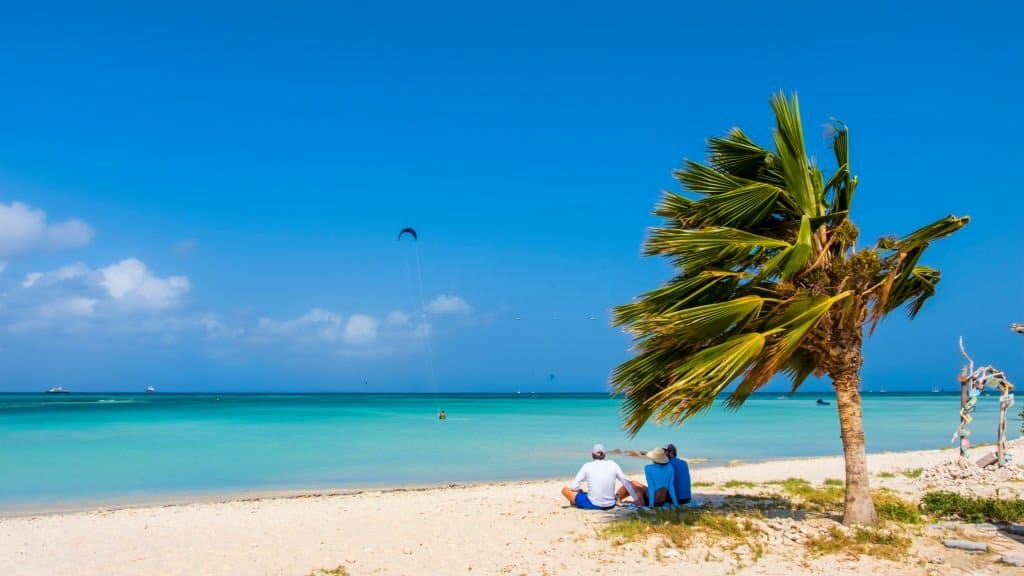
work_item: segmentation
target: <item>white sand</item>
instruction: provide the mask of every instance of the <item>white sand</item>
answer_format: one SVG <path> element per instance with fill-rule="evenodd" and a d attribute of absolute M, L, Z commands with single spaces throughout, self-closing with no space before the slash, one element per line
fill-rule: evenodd
<path fill-rule="evenodd" d="M 345 567 L 350 574 L 681 574 L 704 574 L 888 573 L 927 574 L 921 565 L 886 563 L 870 559 L 815 558 L 773 553 L 748 566 L 712 561 L 692 564 L 656 558 L 658 553 L 643 555 L 643 544 L 615 547 L 595 533 L 603 523 L 629 511 L 593 512 L 568 508 L 558 492 L 576 470 L 566 470 L 566 479 L 395 491 L 369 491 L 344 495 L 284 497 L 0 518 L 0 574 L 5 576 L 146 574 L 305 575 L 317 568 Z M 694 481 L 720 483 L 731 480 L 762 482 L 799 476 L 815 483 L 843 476 L 841 457 L 779 461 L 695 470 Z M 869 468 L 875 473 L 928 466 L 952 458 L 952 450 L 871 455 Z M 936 543 L 927 554 L 946 554 L 941 573 L 964 573 L 981 567 L 986 574 L 1013 573 L 1016 569 L 994 564 L 995 556 L 946 551 Z M 922 488 L 899 474 L 893 478 L 875 478 L 872 483 L 915 494 Z M 694 498 L 712 500 L 725 489 L 697 487 Z M 993 543 L 998 552 L 1024 552 L 1024 543 Z M 639 468 L 640 461 L 620 456 L 625 469 Z M 1019 444 L 1014 448 L 1017 463 L 1024 461 L 1024 451 Z M 1024 491 L 1024 483 L 1009 489 Z"/>

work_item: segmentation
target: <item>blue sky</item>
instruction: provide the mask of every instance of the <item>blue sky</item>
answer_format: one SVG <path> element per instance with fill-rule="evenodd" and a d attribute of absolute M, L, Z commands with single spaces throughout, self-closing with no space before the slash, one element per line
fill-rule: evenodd
<path fill-rule="evenodd" d="M 861 180 L 854 216 L 865 238 L 908 231 L 949 213 L 972 215 L 969 228 L 932 248 L 927 261 L 945 272 L 939 295 L 912 324 L 895 317 L 881 326 L 866 348 L 865 389 L 952 388 L 959 365 L 955 339 L 962 333 L 977 359 L 1023 374 L 1024 338 L 1010 333 L 1009 323 L 1024 320 L 1019 229 L 1024 210 L 1014 173 L 1021 164 L 1022 9 L 1005 3 L 848 4 L 651 2 L 636 6 L 619 3 L 258 3 L 40 3 L 5 9 L 0 22 L 0 261 L 0 391 L 35 390 L 58 384 L 76 390 L 137 390 L 150 383 L 163 390 L 431 391 L 424 353 L 429 341 L 439 391 L 603 390 L 612 367 L 628 357 L 629 339 L 609 326 L 609 309 L 670 277 L 665 263 L 639 257 L 651 208 L 682 158 L 703 158 L 704 139 L 737 125 L 764 141 L 771 131 L 769 96 L 779 89 L 799 92 L 811 153 L 828 158 L 820 126 L 834 116 L 851 126 L 853 165 Z M 404 225 L 419 229 L 424 298 L 433 305 L 423 318 L 409 244 L 395 241 Z"/>

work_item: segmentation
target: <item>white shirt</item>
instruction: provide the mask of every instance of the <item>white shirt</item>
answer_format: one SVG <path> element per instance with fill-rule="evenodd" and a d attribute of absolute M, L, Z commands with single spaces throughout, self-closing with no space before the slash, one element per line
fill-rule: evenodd
<path fill-rule="evenodd" d="M 583 482 L 587 483 L 588 490 L 587 495 L 591 503 L 600 507 L 611 507 L 616 504 L 615 485 L 616 479 L 623 484 L 635 503 L 638 498 L 631 483 L 625 476 L 622 470 L 613 460 L 605 460 L 593 460 L 582 465 L 575 477 L 571 486 L 572 491 L 579 491 Z"/>

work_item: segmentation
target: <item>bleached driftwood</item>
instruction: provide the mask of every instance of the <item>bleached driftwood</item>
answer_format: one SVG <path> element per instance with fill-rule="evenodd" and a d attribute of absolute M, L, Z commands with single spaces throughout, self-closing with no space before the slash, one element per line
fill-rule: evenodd
<path fill-rule="evenodd" d="M 961 336 L 959 342 L 961 353 L 966 361 L 958 378 L 961 385 L 961 397 L 960 426 L 954 436 L 954 441 L 959 437 L 961 464 L 965 465 L 969 463 L 967 449 L 970 445 L 968 425 L 971 421 L 971 416 L 978 394 L 987 386 L 1000 390 L 1000 415 L 997 433 L 997 446 L 994 463 L 987 455 L 978 461 L 978 465 L 982 467 L 996 463 L 1000 466 L 1006 465 L 1005 427 L 1006 411 L 1014 402 L 1013 392 L 1014 387 L 1003 372 L 989 365 L 976 368 L 973 360 L 967 353 Z M 979 391 L 972 395 L 971 390 Z M 1015 331 L 1019 325 L 1014 324 Z M 1020 331 L 1024 331 L 1023 325 Z"/>

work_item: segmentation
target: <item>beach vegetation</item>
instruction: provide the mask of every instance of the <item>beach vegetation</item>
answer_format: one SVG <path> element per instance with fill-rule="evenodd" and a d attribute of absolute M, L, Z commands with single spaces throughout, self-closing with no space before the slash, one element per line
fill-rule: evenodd
<path fill-rule="evenodd" d="M 839 479 L 828 478 L 822 483 L 826 486 L 844 486 L 845 482 Z"/>
<path fill-rule="evenodd" d="M 851 530 L 844 530 L 836 525 L 825 534 L 810 539 L 807 544 L 808 552 L 815 555 L 828 555 L 845 554 L 855 558 L 864 555 L 895 561 L 905 558 L 909 551 L 912 542 L 910 538 L 896 533 L 887 529 L 877 529 L 870 527 L 856 527 Z"/>
<path fill-rule="evenodd" d="M 922 468 L 915 468 L 913 469 L 905 469 L 900 471 L 900 474 L 906 477 L 906 478 L 915 479 L 919 478 L 922 474 L 924 469 Z"/>
<path fill-rule="evenodd" d="M 783 481 L 771 483 L 778 485 L 783 493 L 795 499 L 806 508 L 822 512 L 835 512 L 841 508 L 843 501 L 843 486 L 830 485 L 814 486 L 809 481 L 799 478 L 790 478 Z"/>
<path fill-rule="evenodd" d="M 727 489 L 742 488 L 753 488 L 756 486 L 753 482 L 737 480 L 729 480 L 723 484 L 723 487 Z"/>
<path fill-rule="evenodd" d="M 711 487 L 715 485 L 713 482 L 709 482 L 695 481 L 696 482 L 692 482 L 691 487 L 697 488 L 698 487 Z"/>
<path fill-rule="evenodd" d="M 880 519 L 901 524 L 921 524 L 922 518 L 920 507 L 915 503 L 909 502 L 887 491 L 875 491 L 872 496 L 876 510 Z"/>
<path fill-rule="evenodd" d="M 886 315 L 903 308 L 912 318 L 935 293 L 941 272 L 923 263 L 923 255 L 932 242 L 952 234 L 968 223 L 968 217 L 948 216 L 903 236 L 886 236 L 872 243 L 861 242 L 853 216 L 853 201 L 858 182 L 851 163 L 848 128 L 837 120 L 828 125 L 828 138 L 835 166 L 829 171 L 807 153 L 797 97 L 778 94 L 771 99 L 775 120 L 772 149 L 763 147 L 738 128 L 708 140 L 708 162 L 687 161 L 674 174 L 685 192 L 666 192 L 654 212 L 665 224 L 652 230 L 645 242 L 644 255 L 668 259 L 677 272 L 666 284 L 614 309 L 614 323 L 634 335 L 634 357 L 617 367 L 612 376 L 613 392 L 624 397 L 625 428 L 634 435 L 649 421 L 676 425 L 710 409 L 724 392 L 728 408 L 735 409 L 779 374 L 789 377 L 794 392 L 811 376 L 828 376 L 835 391 L 845 460 L 844 523 L 870 525 L 878 520 L 872 503 L 859 392 L 863 340 Z"/>
<path fill-rule="evenodd" d="M 1024 522 L 1024 499 L 1006 499 L 965 496 L 952 492 L 940 491 L 926 493 L 922 499 L 921 506 L 925 512 L 936 517 L 958 519 L 973 523 L 988 522 Z"/>
<path fill-rule="evenodd" d="M 880 472 L 876 475 L 880 478 L 884 478 L 887 479 L 896 477 L 896 474 L 892 472 L 886 471 L 882 471 L 884 472 Z"/>
<path fill-rule="evenodd" d="M 690 546 L 698 536 L 713 540 L 727 550 L 747 544 L 758 558 L 763 549 L 758 541 L 760 533 L 751 517 L 732 514 L 726 509 L 699 509 L 683 507 L 672 509 L 661 509 L 642 511 L 628 518 L 618 519 L 602 527 L 602 535 L 611 540 L 614 545 L 620 545 L 658 536 L 666 545 L 682 548 Z"/>
<path fill-rule="evenodd" d="M 309 574 L 309 576 L 349 576 L 349 572 L 347 570 L 344 566 L 338 566 L 332 569 L 316 569 Z"/>

